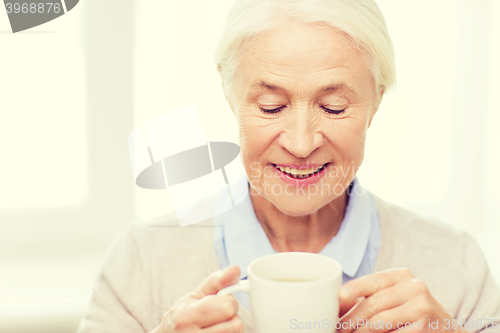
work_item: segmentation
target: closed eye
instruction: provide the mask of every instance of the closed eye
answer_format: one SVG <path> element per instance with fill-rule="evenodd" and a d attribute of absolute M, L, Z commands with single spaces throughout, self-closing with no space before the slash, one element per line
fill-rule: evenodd
<path fill-rule="evenodd" d="M 330 114 L 334 114 L 336 115 L 344 113 L 344 111 L 347 109 L 345 108 L 341 110 L 334 110 L 327 108 L 323 106 L 322 107 L 326 112 Z"/>
<path fill-rule="evenodd" d="M 285 105 L 284 105 L 277 108 L 271 109 L 267 109 L 260 107 L 261 111 L 268 114 L 272 114 L 280 112 L 284 107 L 285 109 Z M 347 109 L 345 108 L 341 110 L 335 110 L 327 108 L 323 106 L 322 107 L 327 113 L 336 115 L 344 113 L 344 111 Z"/>
<path fill-rule="evenodd" d="M 285 109 L 285 105 L 284 105 L 282 106 L 281 106 L 277 108 L 271 109 L 267 109 L 260 107 L 261 111 L 268 114 L 272 114 L 280 112 L 284 107 Z"/>

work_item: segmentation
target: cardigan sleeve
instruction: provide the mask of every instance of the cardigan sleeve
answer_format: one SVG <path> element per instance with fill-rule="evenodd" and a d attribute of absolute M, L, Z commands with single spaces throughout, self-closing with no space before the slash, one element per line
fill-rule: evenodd
<path fill-rule="evenodd" d="M 467 319 L 470 326 L 465 329 L 471 332 L 493 333 L 500 332 L 500 292 L 491 275 L 488 265 L 482 252 L 476 241 L 468 234 L 464 234 L 465 240 L 463 263 L 466 281 L 464 281 L 467 287 L 458 315 L 459 320 Z M 491 325 L 496 321 L 496 326 Z M 474 324 L 470 324 L 473 319 Z"/>
<path fill-rule="evenodd" d="M 141 277 L 142 269 L 138 249 L 129 230 L 120 234 L 111 246 L 108 252 L 94 285 L 90 302 L 78 329 L 78 333 L 109 333 L 113 332 L 128 333 L 147 333 L 140 321 L 141 314 L 137 307 L 141 297 L 134 297 L 140 295 L 140 289 L 144 281 Z"/>

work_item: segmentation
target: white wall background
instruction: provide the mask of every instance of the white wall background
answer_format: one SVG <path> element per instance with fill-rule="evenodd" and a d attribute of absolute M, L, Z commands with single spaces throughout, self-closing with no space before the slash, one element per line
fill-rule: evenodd
<path fill-rule="evenodd" d="M 205 1 L 193 0 L 180 2 L 119 0 L 95 1 L 87 0 L 59 19 L 23 33 L 10 34 L 7 15 L 0 10 L 0 149 L 2 153 L 0 180 L 0 332 L 23 332 L 73 332 L 87 304 L 91 287 L 107 248 L 118 233 L 134 220 L 146 220 L 173 210 L 169 191 L 145 190 L 134 186 L 127 149 L 127 137 L 131 130 L 149 119 L 173 109 L 194 103 L 198 106 L 207 141 L 238 141 L 236 124 L 221 91 L 220 80 L 212 62 L 213 52 L 232 0 Z M 500 286 L 500 174 L 500 132 L 496 129 L 500 122 L 500 0 L 377 0 L 386 18 L 395 49 L 398 85 L 395 92 L 386 96 L 369 130 L 364 166 L 359 175 L 362 184 L 382 198 L 470 232 L 479 241 Z"/>

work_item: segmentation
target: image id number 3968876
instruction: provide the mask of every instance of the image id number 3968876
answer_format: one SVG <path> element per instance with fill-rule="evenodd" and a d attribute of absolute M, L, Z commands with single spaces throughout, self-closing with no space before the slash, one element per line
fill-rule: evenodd
<path fill-rule="evenodd" d="M 444 322 L 444 328 L 449 329 L 451 328 L 456 329 L 459 327 L 463 329 L 472 329 L 493 328 L 498 329 L 500 327 L 498 319 L 481 319 L 473 320 L 475 319 L 461 320 L 459 321 L 455 319 L 451 320 L 447 319 Z"/>
<path fill-rule="evenodd" d="M 27 14 L 46 13 L 60 13 L 62 9 L 60 3 L 21 3 L 23 4 L 17 3 L 4 3 L 8 14 L 13 13 L 23 13 Z"/>

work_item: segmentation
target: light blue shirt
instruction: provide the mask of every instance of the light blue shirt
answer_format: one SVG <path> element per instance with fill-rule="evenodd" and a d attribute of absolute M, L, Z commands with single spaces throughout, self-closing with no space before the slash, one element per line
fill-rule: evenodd
<path fill-rule="evenodd" d="M 337 235 L 331 239 L 319 254 L 333 258 L 341 264 L 343 272 L 343 282 L 366 275 L 371 274 L 374 268 L 378 253 L 380 241 L 380 223 L 376 205 L 370 193 L 362 187 L 356 177 L 349 187 L 349 198 L 344 217 Z M 278 253 L 272 246 L 255 214 L 248 191 L 248 183 L 245 178 L 231 191 L 243 191 L 237 194 L 246 194 L 244 200 L 234 208 L 223 214 L 215 217 L 214 224 L 219 226 L 214 228 L 214 246 L 221 269 L 233 264 L 237 264 L 241 271 L 240 279 L 247 278 L 247 267 L 253 260 L 266 255 Z M 235 292 L 234 296 L 250 311 L 248 295 L 242 292 Z M 229 200 L 229 198 L 221 198 L 221 200 Z"/>

